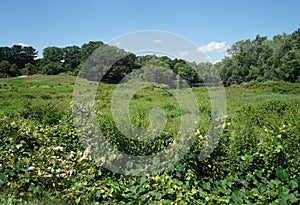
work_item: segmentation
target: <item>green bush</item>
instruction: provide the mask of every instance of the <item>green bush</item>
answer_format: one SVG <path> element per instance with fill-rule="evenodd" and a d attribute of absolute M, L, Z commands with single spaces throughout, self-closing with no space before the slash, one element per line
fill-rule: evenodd
<path fill-rule="evenodd" d="M 34 92 L 22 93 L 24 104 L 0 117 L 0 204 L 95 204 L 299 204 L 299 194 L 300 178 L 299 173 L 300 145 L 300 102 L 295 98 L 267 98 L 257 101 L 257 95 L 274 92 L 272 87 L 264 89 L 267 83 L 244 85 L 249 87 L 228 88 L 229 115 L 226 120 L 224 131 L 219 141 L 215 141 L 218 145 L 211 155 L 202 161 L 198 160 L 203 144 L 208 137 L 208 130 L 211 113 L 209 98 L 204 88 L 193 88 L 199 104 L 201 126 L 193 134 L 195 140 L 191 149 L 181 160 L 161 173 L 142 176 L 129 176 L 117 174 L 102 167 L 85 151 L 83 139 L 94 134 L 82 126 L 82 132 L 75 130 L 70 110 L 66 110 L 55 101 L 56 96 L 71 96 L 54 89 L 59 85 L 55 82 L 51 91 L 46 93 Z M 110 113 L 110 101 L 115 85 L 104 85 L 97 91 L 103 95 L 96 97 L 96 111 L 98 124 L 109 141 L 118 149 L 133 155 L 148 155 L 163 150 L 176 138 L 180 121 L 180 110 L 174 99 L 169 98 L 166 92 L 158 91 L 156 87 L 142 90 L 130 104 L 131 114 L 130 119 L 135 126 L 145 130 L 149 124 L 149 111 L 159 105 L 164 110 L 169 121 L 161 136 L 149 141 L 139 141 L 127 138 L 117 129 Z M 89 112 L 79 106 L 77 111 L 83 114 Z M 7 94 L 3 92 L 7 98 L 14 96 L 13 92 Z M 2 103 L 14 103 L 5 98 Z M 14 86 L 21 90 L 26 90 L 21 86 Z M 79 140 L 77 134 L 83 134 Z M 128 165 L 129 169 L 137 165 Z"/>
<path fill-rule="evenodd" d="M 66 113 L 62 108 L 58 107 L 58 104 L 56 104 L 50 101 L 43 103 L 37 103 L 39 104 L 29 101 L 23 103 L 23 108 L 20 112 L 20 115 L 26 119 L 36 120 L 37 121 L 42 122 L 42 124 L 51 124 L 53 125 L 58 123 Z"/>
<path fill-rule="evenodd" d="M 254 105 L 247 105 L 243 107 L 238 111 L 236 119 L 232 122 L 230 124 L 227 129 L 231 130 L 230 137 L 230 143 L 228 152 L 232 166 L 237 168 L 232 171 L 239 171 L 246 172 L 264 168 L 274 171 L 277 167 L 282 166 L 287 169 L 296 176 L 300 163 L 295 159 L 300 158 L 300 153 L 298 148 L 300 132 L 299 130 L 300 124 L 300 114 L 299 109 L 300 103 L 295 101 L 283 101 L 275 100 L 273 101 L 261 102 Z"/>
<path fill-rule="evenodd" d="M 254 82 L 246 83 L 244 86 L 244 87 L 254 89 L 258 89 L 258 88 L 264 91 L 265 92 L 269 92 L 285 94 L 300 94 L 300 83 L 291 83 L 283 81 L 274 81 L 260 82 L 252 81 Z"/>

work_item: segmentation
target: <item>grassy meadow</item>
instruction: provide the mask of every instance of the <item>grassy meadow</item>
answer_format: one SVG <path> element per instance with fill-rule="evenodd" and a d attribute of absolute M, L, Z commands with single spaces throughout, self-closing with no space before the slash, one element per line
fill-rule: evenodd
<path fill-rule="evenodd" d="M 73 124 L 71 104 L 76 77 L 65 74 L 51 76 L 37 75 L 21 78 L 0 79 L 0 204 L 166 204 L 298 204 L 300 200 L 299 190 L 300 182 L 299 170 L 300 164 L 300 83 L 276 82 L 252 82 L 239 86 L 234 85 L 225 88 L 227 109 L 225 127 L 217 147 L 211 155 L 203 161 L 197 161 L 203 143 L 207 136 L 212 114 L 209 95 L 205 87 L 192 88 L 198 104 L 200 124 L 194 135 L 195 141 L 189 153 L 180 161 L 163 172 L 155 175 L 137 176 L 127 176 L 114 173 L 98 165 L 84 150 L 80 143 Z M 150 126 L 149 114 L 153 108 L 160 107 L 165 113 L 167 119 L 164 130 L 159 137 L 149 141 L 140 141 L 126 138 L 116 127 L 111 112 L 111 100 L 117 85 L 100 83 L 95 99 L 95 107 L 98 123 L 105 135 L 116 148 L 132 155 L 149 155 L 163 150 L 177 137 L 181 121 L 182 111 L 174 96 L 165 90 L 154 86 L 146 87 L 134 94 L 129 104 L 130 121 L 134 126 L 143 130 Z"/>

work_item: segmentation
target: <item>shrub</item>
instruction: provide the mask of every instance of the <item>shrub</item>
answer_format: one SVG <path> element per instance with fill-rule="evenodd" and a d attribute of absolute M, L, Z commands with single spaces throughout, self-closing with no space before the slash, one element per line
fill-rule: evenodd
<path fill-rule="evenodd" d="M 20 113 L 20 115 L 26 119 L 36 120 L 41 122 L 44 124 L 57 124 L 61 118 L 65 115 L 65 111 L 58 107 L 58 105 L 54 103 L 49 101 L 45 103 L 36 104 L 29 101 L 28 101 L 23 104 L 23 108 Z"/>

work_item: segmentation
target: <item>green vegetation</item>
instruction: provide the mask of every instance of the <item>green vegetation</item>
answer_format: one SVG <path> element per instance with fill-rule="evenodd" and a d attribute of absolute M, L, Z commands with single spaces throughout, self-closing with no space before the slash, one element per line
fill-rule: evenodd
<path fill-rule="evenodd" d="M 103 62 L 103 65 L 116 56 L 122 57 L 113 65 L 103 77 L 102 81 L 108 83 L 118 83 L 127 74 L 143 66 L 159 66 L 172 71 L 184 79 L 190 84 L 201 83 L 215 84 L 222 81 L 225 86 L 255 81 L 261 82 L 270 81 L 276 81 L 280 80 L 293 83 L 300 81 L 300 28 L 291 34 L 276 35 L 270 40 L 265 36 L 257 35 L 254 40 L 247 39 L 234 43 L 228 51 L 228 55 L 221 61 L 215 64 L 209 63 L 204 63 L 186 62 L 180 59 L 171 59 L 165 56 L 161 57 L 152 55 L 140 56 L 130 53 L 116 47 L 109 46 L 100 41 L 92 41 L 81 46 L 68 46 L 64 48 L 55 47 L 55 46 L 45 48 L 42 52 L 43 58 L 37 59 L 37 52 L 32 46 L 24 47 L 17 45 L 10 47 L 0 47 L 0 78 L 13 77 L 23 75 L 41 74 L 54 75 L 61 73 L 77 74 L 97 48 L 99 48 L 96 53 L 106 58 L 107 62 Z M 168 83 L 176 81 L 176 76 L 163 72 L 159 74 L 162 79 L 168 79 Z M 91 80 L 99 75 L 99 70 L 91 70 L 90 76 L 84 76 Z M 145 75 L 146 80 L 151 80 L 152 75 L 149 73 L 140 73 L 140 75 Z M 220 72 L 217 75 L 216 71 Z"/>
<path fill-rule="evenodd" d="M 264 37 L 257 35 L 255 39 L 251 40 L 250 39 L 239 41 L 233 44 L 228 51 L 229 56 L 224 59 L 216 65 L 220 73 L 222 80 L 225 85 L 238 84 L 245 82 L 256 81 L 268 81 L 281 80 L 289 82 L 300 82 L 300 28 L 290 35 L 286 34 L 279 35 L 275 35 L 272 40 L 268 40 L 266 36 Z"/>
<path fill-rule="evenodd" d="M 80 143 L 73 124 L 70 105 L 75 81 L 75 77 L 67 74 L 54 75 L 36 75 L 23 78 L 6 78 L 0 79 L 0 192 L 0 204 L 167 204 L 299 204 L 300 200 L 299 190 L 300 182 L 300 153 L 299 149 L 300 139 L 300 84 L 283 82 L 253 82 L 240 86 L 231 86 L 226 88 L 228 110 L 225 128 L 218 146 L 210 156 L 202 162 L 197 160 L 203 143 L 207 136 L 211 112 L 209 96 L 205 87 L 193 88 L 198 103 L 201 125 L 195 132 L 195 141 L 190 151 L 182 160 L 163 172 L 152 176 L 129 176 L 116 174 L 98 165 L 85 151 Z M 168 120 L 162 134 L 150 143 L 126 138 L 117 130 L 112 118 L 110 107 L 111 99 L 116 85 L 101 83 L 97 91 L 96 100 L 96 111 L 99 125 L 109 140 L 118 148 L 131 154 L 146 155 L 157 152 L 167 147 L 169 143 L 177 137 L 178 126 L 180 125 L 180 108 L 174 97 L 165 90 L 152 86 L 144 88 L 135 94 L 130 103 L 130 120 L 135 126 L 144 129 L 149 125 L 149 111 L 157 106 L 164 110 Z"/>

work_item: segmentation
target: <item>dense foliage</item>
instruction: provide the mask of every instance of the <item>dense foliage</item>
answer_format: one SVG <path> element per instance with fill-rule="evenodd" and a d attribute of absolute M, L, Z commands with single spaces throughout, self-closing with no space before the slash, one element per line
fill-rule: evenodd
<path fill-rule="evenodd" d="M 0 117 L 0 204 L 10 204 L 168 204 L 299 204 L 300 198 L 299 190 L 300 182 L 299 170 L 300 118 L 300 83 L 272 82 L 261 83 L 253 82 L 240 87 L 234 86 L 226 88 L 227 95 L 228 113 L 225 129 L 218 146 L 209 158 L 203 161 L 197 160 L 203 142 L 206 138 L 211 114 L 209 95 L 204 87 L 193 89 L 199 105 L 201 125 L 195 133 L 195 141 L 189 153 L 180 161 L 160 174 L 135 177 L 116 174 L 98 165 L 85 151 L 80 143 L 73 124 L 69 106 L 75 77 L 67 75 L 35 76 L 17 79 L 0 79 L 1 112 Z M 96 108 L 99 124 L 108 139 L 119 148 L 129 153 L 141 155 L 156 152 L 162 149 L 175 139 L 180 121 L 180 109 L 175 99 L 164 90 L 156 87 L 148 87 L 136 93 L 130 103 L 131 121 L 136 127 L 144 128 L 149 125 L 149 110 L 157 106 L 161 107 L 166 113 L 168 121 L 162 135 L 150 144 L 124 138 L 115 126 L 110 109 L 110 101 L 116 85 L 101 84 L 97 92 L 96 101 Z"/>
<path fill-rule="evenodd" d="M 291 34 L 275 35 L 272 40 L 257 35 L 253 41 L 249 39 L 237 42 L 228 50 L 228 56 L 218 63 L 189 63 L 179 59 L 172 59 L 153 55 L 139 56 L 97 41 L 90 42 L 81 46 L 55 47 L 48 47 L 43 50 L 43 58 L 37 59 L 37 52 L 32 46 L 0 47 L 0 148 L 0 204 L 176 204 L 299 204 L 300 200 L 299 188 L 300 184 L 300 153 L 299 149 L 300 139 L 300 28 Z M 144 130 L 149 127 L 152 109 L 159 107 L 165 112 L 166 121 L 164 131 L 152 140 L 140 141 L 129 138 L 122 134 L 114 121 L 111 108 L 111 100 L 118 83 L 129 73 L 134 73 L 141 79 L 160 83 L 171 82 L 166 89 L 181 88 L 178 92 L 186 92 L 181 86 L 182 78 L 190 84 L 219 81 L 218 74 L 213 71 L 218 70 L 222 81 L 226 86 L 228 113 L 223 133 L 217 147 L 210 156 L 203 161 L 198 160 L 202 145 L 209 136 L 208 132 L 212 115 L 210 97 L 205 87 L 194 87 L 193 91 L 198 102 L 200 126 L 192 135 L 194 144 L 184 158 L 171 167 L 155 175 L 133 176 L 119 175 L 99 165 L 84 148 L 78 136 L 71 110 L 75 106 L 71 103 L 74 86 L 75 76 L 80 70 L 85 71 L 88 66 L 88 71 L 80 75 L 91 83 L 102 78 L 95 99 L 95 109 L 98 123 L 107 140 L 116 148 L 130 155 L 146 156 L 163 150 L 178 138 L 181 116 L 185 112 L 168 90 L 154 86 L 144 87 L 133 95 L 129 105 L 130 121 L 135 127 Z M 93 59 L 88 58 L 94 53 L 95 58 L 105 55 L 105 60 L 95 65 Z M 99 64 L 103 72 L 107 69 L 105 76 L 99 73 Z M 131 169 L 136 165 L 128 163 L 125 168 Z M 21 75 L 33 75 L 21 78 L 9 78 Z M 137 70 L 142 67 L 149 68 L 145 70 Z M 107 66 L 114 61 L 112 67 Z M 200 77 L 195 70 L 201 72 Z M 242 84 L 237 87 L 232 84 Z M 84 115 L 85 110 L 80 108 Z"/>
<path fill-rule="evenodd" d="M 249 39 L 235 42 L 228 51 L 228 55 L 221 61 L 215 64 L 209 63 L 188 63 L 178 59 L 171 59 L 165 56 L 159 57 L 154 55 L 142 56 L 138 56 L 124 51 L 115 47 L 109 46 L 99 41 L 92 41 L 81 46 L 69 46 L 62 48 L 53 46 L 45 48 L 42 53 L 43 58 L 37 58 L 37 50 L 30 46 L 25 46 L 15 45 L 11 47 L 0 47 L 0 77 L 12 77 L 22 75 L 43 74 L 52 75 L 65 72 L 70 73 L 77 74 L 83 65 L 96 49 L 101 46 L 100 53 L 107 52 L 107 57 L 114 50 L 118 50 L 114 53 L 123 52 L 123 58 L 114 64 L 104 78 L 103 81 L 110 83 L 118 83 L 125 75 L 142 66 L 149 66 L 153 65 L 162 67 L 170 70 L 177 74 L 191 84 L 206 82 L 207 83 L 219 82 L 218 74 L 214 70 L 218 70 L 222 81 L 225 85 L 240 84 L 244 82 L 257 81 L 283 80 L 289 82 L 298 82 L 300 78 L 300 28 L 291 34 L 275 35 L 271 41 L 267 37 L 257 35 L 255 39 L 251 40 Z M 162 77 L 169 78 L 174 81 L 173 77 L 162 72 Z M 147 73 L 144 78 L 151 78 L 151 74 Z M 195 70 L 199 71 L 196 74 Z"/>
<path fill-rule="evenodd" d="M 30 46 L 26 47 L 19 45 L 15 45 L 10 48 L 11 47 L 0 47 L 0 77 L 12 77 L 17 76 L 24 73 L 29 74 L 33 74 L 37 72 L 36 67 L 37 50 Z"/>
<path fill-rule="evenodd" d="M 76 46 L 68 46 L 64 48 L 54 47 L 56 46 L 47 47 L 42 51 L 43 57 L 41 58 L 37 58 L 38 51 L 30 46 L 15 45 L 11 47 L 0 47 L 0 77 L 13 77 L 21 75 L 30 75 L 39 73 L 52 75 L 57 74 L 64 72 L 69 72 L 76 73 L 80 67 L 80 64 L 86 60 L 93 52 L 96 49 L 104 43 L 98 41 L 91 41 L 90 43 L 84 44 L 80 47 Z"/>
<path fill-rule="evenodd" d="M 228 56 L 219 63 L 217 65 L 219 71 L 222 79 L 225 85 L 238 84 L 245 82 L 258 81 L 281 80 L 291 82 L 300 82 L 300 28 L 290 35 L 286 34 L 278 35 L 274 36 L 272 40 L 268 40 L 267 37 L 264 37 L 257 35 L 255 39 L 251 40 L 250 39 L 239 41 L 233 44 L 228 51 Z"/>

